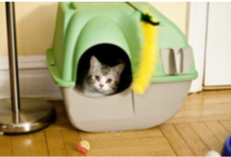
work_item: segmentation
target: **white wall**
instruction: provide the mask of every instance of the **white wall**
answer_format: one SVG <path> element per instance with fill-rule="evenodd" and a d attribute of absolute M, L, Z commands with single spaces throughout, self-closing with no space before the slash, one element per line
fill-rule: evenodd
<path fill-rule="evenodd" d="M 51 47 L 52 43 L 55 26 L 56 14 L 58 3 L 56 2 L 16 2 L 15 5 L 17 31 L 18 47 L 18 55 L 44 55 L 47 49 Z M 167 17 L 170 19 L 186 34 L 187 26 L 187 22 L 188 2 L 149 2 L 159 10 Z M 3 56 L 7 55 L 6 29 L 5 12 L 5 6 L 4 2 L 0 2 L 0 24 L 1 22 L 0 29 L 0 56 L 4 55 Z"/>
<path fill-rule="evenodd" d="M 195 92 L 202 91 L 202 87 L 204 74 L 204 63 L 205 51 L 206 41 L 207 21 L 207 16 L 208 2 L 192 2 L 190 5 L 189 26 L 188 43 L 192 46 L 194 54 L 195 63 L 196 69 L 198 73 L 198 77 L 192 83 L 191 87 L 190 92 Z"/>

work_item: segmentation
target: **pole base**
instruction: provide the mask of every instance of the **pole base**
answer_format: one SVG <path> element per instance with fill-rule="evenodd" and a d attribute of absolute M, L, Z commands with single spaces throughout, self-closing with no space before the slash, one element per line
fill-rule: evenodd
<path fill-rule="evenodd" d="M 21 107 L 20 111 L 17 113 L 12 112 L 11 101 L 10 99 L 0 99 L 0 134 L 19 134 L 28 133 L 43 129 L 44 128 L 50 125 L 55 119 L 55 111 L 52 105 L 44 100 L 32 98 L 21 98 L 21 103 L 20 107 Z"/>

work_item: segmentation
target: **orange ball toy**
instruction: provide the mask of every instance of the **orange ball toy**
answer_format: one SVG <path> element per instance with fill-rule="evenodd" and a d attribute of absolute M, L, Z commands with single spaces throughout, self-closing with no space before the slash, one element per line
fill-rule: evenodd
<path fill-rule="evenodd" d="M 88 141 L 82 140 L 81 140 L 78 145 L 78 148 L 79 152 L 83 153 L 84 154 L 88 153 L 90 149 L 90 145 Z"/>

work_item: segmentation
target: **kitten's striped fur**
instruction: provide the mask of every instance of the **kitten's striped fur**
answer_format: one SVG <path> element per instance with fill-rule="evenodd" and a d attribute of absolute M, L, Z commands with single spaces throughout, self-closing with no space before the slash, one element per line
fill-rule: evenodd
<path fill-rule="evenodd" d="M 88 96 L 99 96 L 110 95 L 117 92 L 115 91 L 117 91 L 120 79 L 120 75 L 122 72 L 124 68 L 124 64 L 120 64 L 113 67 L 108 66 L 101 63 L 100 63 L 96 57 L 92 56 L 90 62 L 90 67 L 89 71 L 87 75 L 84 79 L 83 84 L 83 93 Z"/>

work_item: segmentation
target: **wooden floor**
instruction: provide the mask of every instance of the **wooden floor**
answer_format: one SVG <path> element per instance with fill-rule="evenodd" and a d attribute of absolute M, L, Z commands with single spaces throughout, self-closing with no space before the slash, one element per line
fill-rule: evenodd
<path fill-rule="evenodd" d="M 177 115 L 161 126 L 146 130 L 134 131 L 113 132 L 95 133 L 86 133 L 75 130 L 69 123 L 62 101 L 52 101 L 57 111 L 57 121 L 49 127 L 42 131 L 31 134 L 16 136 L 0 136 L 0 155 L 9 156 L 75 156 L 82 155 L 77 150 L 77 145 L 80 139 L 88 140 L 91 145 L 91 151 L 87 154 L 90 156 L 106 155 L 110 156 L 115 155 L 121 156 L 122 155 L 127 156 L 131 155 L 148 156 L 201 156 L 205 155 L 210 149 L 220 151 L 225 140 L 231 132 L 231 90 L 222 91 L 212 91 L 189 95 L 186 99 L 183 107 Z"/>

